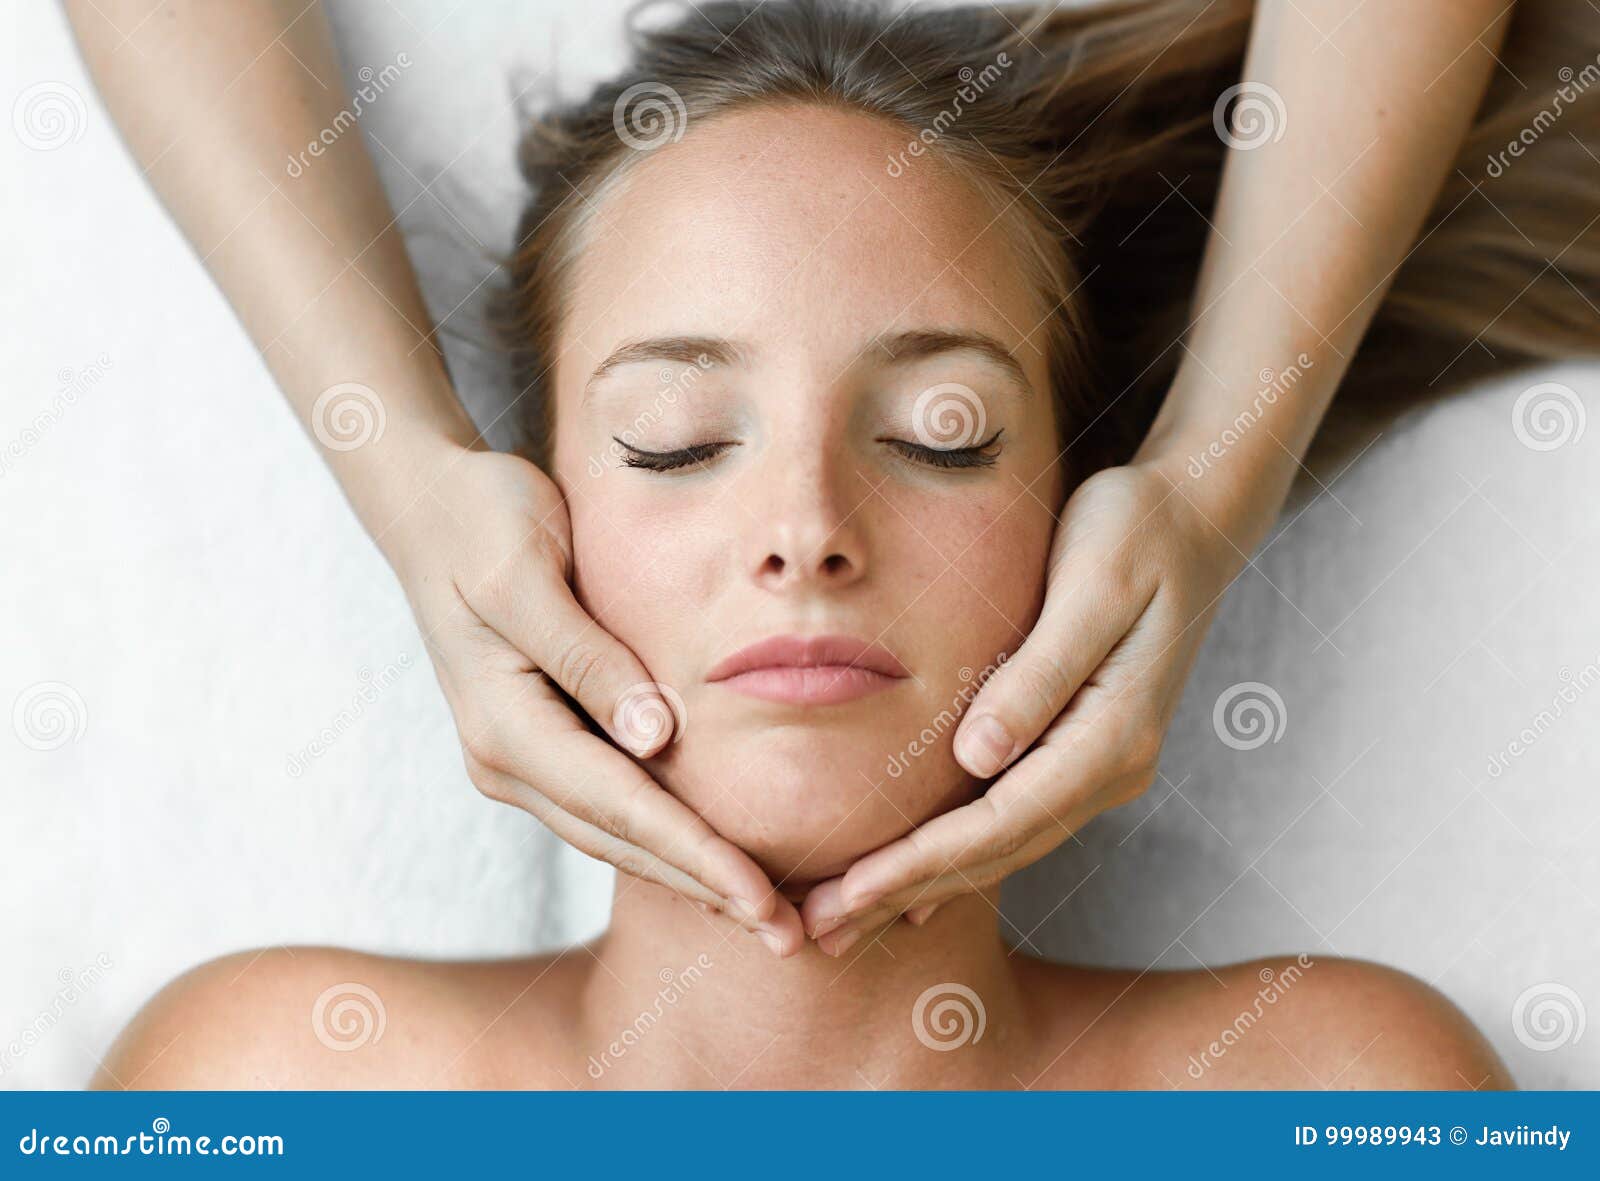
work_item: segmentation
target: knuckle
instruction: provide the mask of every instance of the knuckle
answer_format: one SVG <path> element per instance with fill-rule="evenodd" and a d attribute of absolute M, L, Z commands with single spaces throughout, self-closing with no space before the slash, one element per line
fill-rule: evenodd
<path fill-rule="evenodd" d="M 481 576 L 458 585 L 458 591 L 465 602 L 481 615 L 485 604 L 492 606 L 496 614 L 514 601 L 521 583 L 515 563 L 508 559 L 493 563 Z"/>
<path fill-rule="evenodd" d="M 568 562 L 568 547 L 564 540 L 546 528 L 540 528 L 526 542 L 526 555 L 535 565 L 566 581 L 569 575 Z"/>
<path fill-rule="evenodd" d="M 479 725 L 470 725 L 464 737 L 463 744 L 470 765 L 475 762 L 490 772 L 507 770 L 509 746 L 502 726 L 492 721 Z"/>
<path fill-rule="evenodd" d="M 1042 715 L 1054 716 L 1065 704 L 1067 681 L 1065 671 L 1053 657 L 1042 654 L 1026 662 L 1018 664 L 1013 668 L 1015 689 Z"/>
<path fill-rule="evenodd" d="M 652 782 L 642 777 L 635 777 L 629 782 L 616 806 L 607 810 L 602 819 L 605 826 L 617 839 L 631 845 L 637 845 L 635 819 L 645 806 L 647 792 L 655 789 Z"/>
<path fill-rule="evenodd" d="M 630 845 L 634 843 L 633 838 L 634 834 L 630 822 L 628 809 L 624 807 L 605 814 L 603 818 L 607 830 L 618 840 Z"/>
<path fill-rule="evenodd" d="M 485 764 L 468 751 L 464 760 L 469 779 L 483 796 L 493 801 L 504 803 L 509 803 L 508 795 L 497 775 Z"/>
<path fill-rule="evenodd" d="M 620 848 L 613 851 L 609 859 L 618 871 L 631 877 L 648 879 L 652 877 L 650 872 L 651 860 L 639 850 L 631 848 Z"/>
<path fill-rule="evenodd" d="M 1117 807 L 1130 803 L 1146 793 L 1156 776 L 1152 773 L 1148 775 L 1136 776 L 1129 779 L 1112 794 L 1112 806 Z"/>
<path fill-rule="evenodd" d="M 1106 564 L 1102 571 L 1105 587 L 1104 594 L 1109 601 L 1120 607 L 1135 599 L 1143 591 L 1143 578 L 1137 566 L 1131 558 L 1119 560 L 1113 559 Z"/>
<path fill-rule="evenodd" d="M 1134 728 L 1122 744 L 1124 766 L 1129 774 L 1142 780 L 1146 786 L 1154 779 L 1163 745 L 1163 735 L 1159 727 L 1148 723 L 1141 723 Z"/>
<path fill-rule="evenodd" d="M 1017 825 L 1006 825 L 997 831 L 989 843 L 989 853 L 993 859 L 1003 860 L 1011 858 L 1026 844 L 1031 834 Z"/>
<path fill-rule="evenodd" d="M 592 684 L 594 676 L 604 663 L 601 653 L 597 647 L 582 640 L 576 640 L 567 644 L 562 650 L 557 660 L 555 669 L 549 670 L 569 695 L 582 701 L 586 688 Z"/>

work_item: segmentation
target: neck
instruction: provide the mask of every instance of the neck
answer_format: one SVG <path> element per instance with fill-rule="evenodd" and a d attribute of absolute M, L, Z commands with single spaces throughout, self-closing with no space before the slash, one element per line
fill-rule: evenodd
<path fill-rule="evenodd" d="M 1011 957 L 999 936 L 995 896 L 979 894 L 950 901 L 921 929 L 901 921 L 858 942 L 847 955 L 835 960 L 810 943 L 793 958 L 777 961 L 754 937 L 661 887 L 632 878 L 618 878 L 610 930 L 596 946 L 582 997 L 578 1031 L 589 1086 L 663 1088 L 990 1088 L 1015 1086 L 1016 1057 L 1029 1042 L 1018 978 L 1021 957 Z"/>

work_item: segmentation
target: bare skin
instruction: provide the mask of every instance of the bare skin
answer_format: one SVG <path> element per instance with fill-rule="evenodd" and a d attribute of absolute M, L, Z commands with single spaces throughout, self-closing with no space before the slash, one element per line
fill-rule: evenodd
<path fill-rule="evenodd" d="M 1512 1080 L 1487 1043 L 1447 1000 L 1418 980 L 1374 964 L 1327 958 L 1272 957 L 1208 971 L 1085 970 L 1007 951 L 986 897 L 958 899 L 921 928 L 901 924 L 836 961 L 813 946 L 778 965 L 739 938 L 732 925 L 653 885 L 634 883 L 620 891 L 613 927 L 601 941 L 559 955 L 477 963 L 432 963 L 318 948 L 276 949 L 221 958 L 182 977 L 148 1005 L 113 1048 L 92 1085 L 107 1089 L 291 1088 L 650 1089 L 1502 1089 Z M 954 1050 L 935 1051 L 915 1036 L 912 1008 L 926 986 L 964 981 L 983 1004 L 985 1031 Z M 316 998 L 346 982 L 360 982 L 380 999 L 385 1027 L 375 1040 L 347 1025 L 343 1051 L 326 1015 L 318 1037 Z M 607 1049 L 657 1007 L 661 1012 L 619 1056 Z M 673 1002 L 657 1006 L 666 970 L 687 981 Z M 710 964 L 695 977 L 683 975 L 702 953 Z"/>

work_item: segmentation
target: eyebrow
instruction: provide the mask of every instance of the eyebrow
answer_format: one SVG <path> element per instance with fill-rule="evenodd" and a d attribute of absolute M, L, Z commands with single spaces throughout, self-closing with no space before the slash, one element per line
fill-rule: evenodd
<path fill-rule="evenodd" d="M 707 367 L 715 365 L 732 365 L 742 363 L 747 352 L 737 343 L 721 338 L 697 336 L 666 336 L 627 342 L 612 351 L 592 372 L 586 384 L 586 393 L 602 377 L 612 369 L 629 364 L 654 361 L 663 361 Z"/>
<path fill-rule="evenodd" d="M 956 351 L 972 352 L 998 366 L 1027 394 L 1034 390 L 1021 363 L 998 340 L 981 332 L 934 329 L 916 329 L 876 337 L 871 344 L 892 363 L 910 362 Z M 585 386 L 585 396 L 608 371 L 627 364 L 658 361 L 697 365 L 705 369 L 715 365 L 729 366 L 747 363 L 748 350 L 735 341 L 717 337 L 682 335 L 640 339 L 622 344 L 605 357 L 592 372 Z"/>
<path fill-rule="evenodd" d="M 1033 393 L 1033 388 L 1022 365 L 1011 352 L 997 340 L 981 332 L 917 329 L 878 337 L 875 342 L 891 361 L 897 363 L 922 359 L 949 352 L 963 351 L 977 354 L 1003 369 L 1024 392 Z"/>

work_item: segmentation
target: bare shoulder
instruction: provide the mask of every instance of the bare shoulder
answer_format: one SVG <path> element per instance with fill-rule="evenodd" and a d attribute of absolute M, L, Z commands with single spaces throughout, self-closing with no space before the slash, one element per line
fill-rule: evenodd
<path fill-rule="evenodd" d="M 1365 961 L 1304 956 L 1267 958 L 1209 970 L 1137 973 L 1072 971 L 1073 1006 L 1089 1017 L 1067 1020 L 1068 1032 L 1075 1031 L 1081 1054 L 1105 1065 L 1099 1085 L 1132 1088 L 1235 1089 L 1390 1089 L 1413 1090 L 1502 1089 L 1512 1085 L 1508 1072 L 1480 1032 L 1442 993 L 1404 972 Z"/>
<path fill-rule="evenodd" d="M 118 1039 L 91 1085 L 107 1089 L 390 1089 L 511 1086 L 564 1087 L 556 1066 L 564 1057 L 562 1011 L 575 1000 L 584 957 L 552 957 L 468 963 L 433 962 L 379 956 L 332 948 L 276 948 L 225 956 L 187 972 L 149 1001 Z"/>

